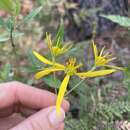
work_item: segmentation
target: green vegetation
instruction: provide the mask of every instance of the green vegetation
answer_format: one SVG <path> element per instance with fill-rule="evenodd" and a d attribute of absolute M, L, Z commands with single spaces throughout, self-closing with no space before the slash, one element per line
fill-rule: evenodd
<path fill-rule="evenodd" d="M 74 89 L 74 88 L 81 80 L 75 76 L 71 78 L 68 87 L 68 95 L 66 92 L 65 98 L 69 100 L 71 104 L 70 110 L 67 114 L 65 130 L 113 130 L 117 129 L 116 122 L 127 121 L 129 122 L 130 118 L 130 84 L 129 49 L 129 45 L 124 42 L 129 43 L 129 37 L 130 35 L 129 30 L 130 22 L 130 18 L 122 16 L 116 15 L 102 15 L 100 16 L 112 21 L 113 22 L 118 24 L 120 28 L 125 30 L 120 35 L 115 31 L 116 34 L 114 38 L 110 37 L 107 41 L 111 41 L 108 45 L 106 40 L 105 42 L 99 43 L 98 38 L 100 39 L 96 33 L 96 21 L 94 21 L 93 34 L 92 38 L 84 41 L 80 41 L 75 38 L 75 40 L 71 40 L 66 36 L 66 32 L 67 20 L 63 18 L 67 12 L 68 14 L 68 9 L 78 8 L 75 3 L 68 3 L 65 1 L 57 1 L 56 3 L 52 3 L 49 1 L 37 0 L 39 1 L 33 3 L 33 8 L 28 11 L 25 16 L 22 12 L 22 3 L 18 0 L 0 0 L 0 9 L 5 12 L 6 16 L 1 16 L 0 19 L 0 83 L 5 82 L 16 80 L 38 87 L 54 92 L 58 90 L 64 76 L 63 73 L 57 73 L 56 76 L 51 75 L 44 77 L 38 81 L 34 79 L 34 74 L 39 70 L 45 66 L 34 56 L 32 50 L 36 50 L 51 60 L 51 54 L 47 46 L 47 41 L 45 37 L 47 32 L 51 33 L 54 44 L 56 46 L 57 41 L 64 46 L 66 43 L 72 45 L 72 46 L 66 54 L 61 57 L 60 56 L 55 59 L 61 63 L 65 61 L 70 57 L 76 56 L 79 62 L 85 63 L 83 67 L 80 71 L 89 70 L 94 62 L 92 44 L 92 40 L 96 41 L 98 47 L 101 48 L 105 45 L 108 50 L 111 50 L 113 55 L 118 58 L 114 61 L 114 65 L 119 66 L 126 68 L 123 72 L 121 71 L 106 77 L 98 77 L 90 79 L 86 79 L 82 82 Z M 75 20 L 80 27 L 81 25 L 80 20 L 81 16 L 83 20 L 86 15 L 94 15 L 94 10 L 89 10 L 85 15 L 81 9 L 81 14 L 78 16 L 75 15 Z M 108 67 L 102 67 L 105 69 Z M 111 32 L 109 34 L 111 37 Z M 127 123 L 122 125 L 127 125 Z"/>

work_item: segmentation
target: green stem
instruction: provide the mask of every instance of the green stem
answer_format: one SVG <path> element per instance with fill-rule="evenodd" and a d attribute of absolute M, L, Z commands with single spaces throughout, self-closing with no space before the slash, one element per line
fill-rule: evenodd
<path fill-rule="evenodd" d="M 55 86 L 55 92 L 56 96 L 58 93 L 57 92 L 57 88 Z M 54 81 L 56 81 L 56 78 L 55 71 L 53 77 L 54 75 Z"/>
<path fill-rule="evenodd" d="M 67 96 L 75 89 L 86 80 L 84 79 L 83 79 L 71 89 L 64 95 Z"/>
<path fill-rule="evenodd" d="M 21 71 L 19 70 L 19 66 L 18 62 L 19 64 L 18 57 L 15 44 L 13 34 L 14 31 L 15 33 L 16 25 L 16 18 L 17 17 L 13 16 L 13 21 L 10 32 L 10 41 L 12 48 L 12 53 L 14 54 L 15 58 L 15 63 L 16 61 L 15 65 L 17 69 L 16 73 L 17 72 Z"/>
<path fill-rule="evenodd" d="M 94 71 L 96 68 L 95 64 L 91 69 L 90 71 Z"/>
<path fill-rule="evenodd" d="M 17 55 L 16 51 L 16 47 L 14 43 L 13 35 L 14 27 L 11 27 L 10 34 L 10 39 L 11 45 L 13 49 L 13 54 L 14 52 L 15 56 Z"/>
<path fill-rule="evenodd" d="M 56 56 L 52 55 L 52 60 L 55 65 L 55 57 Z M 56 77 L 55 72 L 53 73 L 54 81 L 56 81 Z M 57 88 L 55 86 L 55 93 L 57 96 Z"/>
<path fill-rule="evenodd" d="M 75 89 L 86 80 L 84 79 L 83 79 L 71 89 L 67 92 L 65 96 L 67 96 Z M 94 71 L 96 69 L 96 65 L 95 67 L 94 65 L 90 71 Z"/>
<path fill-rule="evenodd" d="M 13 18 L 13 22 L 10 32 L 10 39 L 11 45 L 13 49 L 13 52 L 15 56 L 16 58 L 17 56 L 16 48 L 13 37 L 13 33 L 15 30 L 16 19 L 14 15 Z"/>

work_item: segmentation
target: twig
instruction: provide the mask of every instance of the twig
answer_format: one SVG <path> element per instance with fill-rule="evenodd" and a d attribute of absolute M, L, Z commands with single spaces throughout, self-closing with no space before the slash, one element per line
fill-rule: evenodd
<path fill-rule="evenodd" d="M 83 79 L 70 90 L 64 95 L 66 96 L 68 95 L 81 84 L 86 80 L 84 79 Z"/>
<path fill-rule="evenodd" d="M 16 72 L 19 72 L 19 67 L 18 62 L 19 64 L 18 57 L 15 44 L 14 42 L 13 33 L 15 29 L 15 28 L 14 24 L 11 28 L 10 33 L 10 41 L 12 48 L 13 53 L 15 57 L 15 60 L 16 64 L 15 62 L 17 70 Z"/>
<path fill-rule="evenodd" d="M 10 34 L 10 39 L 11 45 L 13 49 L 13 51 L 16 57 L 17 57 L 16 47 L 14 43 L 13 34 L 14 29 L 15 28 L 11 27 Z"/>

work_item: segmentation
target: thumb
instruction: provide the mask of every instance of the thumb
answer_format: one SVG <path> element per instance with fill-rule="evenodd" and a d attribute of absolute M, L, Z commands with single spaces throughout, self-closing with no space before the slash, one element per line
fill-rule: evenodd
<path fill-rule="evenodd" d="M 65 113 L 63 109 L 61 109 L 61 113 L 62 114 L 58 115 L 57 116 L 56 109 L 55 107 L 51 107 L 44 109 L 31 116 L 21 123 L 19 124 L 15 127 L 9 130 L 63 130 L 64 123 L 63 122 L 65 117 Z"/>

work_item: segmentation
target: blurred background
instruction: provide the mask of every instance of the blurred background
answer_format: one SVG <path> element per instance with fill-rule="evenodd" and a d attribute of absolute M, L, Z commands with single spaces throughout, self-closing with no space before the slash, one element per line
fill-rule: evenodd
<path fill-rule="evenodd" d="M 32 50 L 35 50 L 42 54 L 48 54 L 48 49 L 45 37 L 47 32 L 51 33 L 53 39 L 55 37 L 59 26 L 62 22 L 64 26 L 64 44 L 68 43 L 74 45 L 70 53 L 60 59 L 61 61 L 65 61 L 69 57 L 75 55 L 81 62 L 85 62 L 84 70 L 88 69 L 91 67 L 93 60 L 92 39 L 95 40 L 95 44 L 98 46 L 99 50 L 105 46 L 107 51 L 112 53 L 113 57 L 118 57 L 114 60 L 113 65 L 120 66 L 128 69 L 124 72 L 120 71 L 108 76 L 94 78 L 85 80 L 83 83 L 65 98 L 71 102 L 71 108 L 67 115 L 65 129 L 66 130 L 130 130 L 130 91 L 130 41 L 130 14 L 129 10 L 130 4 L 130 0 L 21 0 L 21 10 L 19 16 L 17 17 L 17 21 L 22 21 L 26 16 L 30 17 L 26 21 L 16 28 L 17 32 L 14 38 L 15 48 L 17 52 L 17 56 L 12 50 L 12 47 L 10 43 L 9 35 L 7 31 L 10 26 L 9 14 L 1 9 L 0 14 L 0 66 L 1 70 L 0 75 L 0 82 L 6 82 L 14 80 L 17 80 L 42 89 L 46 89 L 55 93 L 54 89 L 62 82 L 63 75 L 59 73 L 56 81 L 49 77 L 36 81 L 34 78 L 34 72 L 36 72 L 36 66 L 40 66 L 32 55 Z M 74 77 L 69 84 L 69 90 L 79 82 L 79 79 Z M 110 15 L 111 13 L 116 18 L 112 20 L 101 16 L 104 15 Z M 119 15 L 128 18 L 124 23 L 120 18 L 116 19 Z M 43 8 L 35 15 L 32 11 L 36 12 L 39 7 Z"/>

